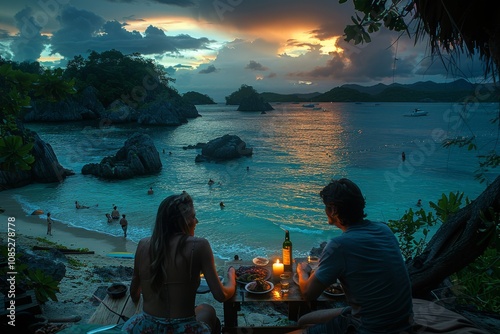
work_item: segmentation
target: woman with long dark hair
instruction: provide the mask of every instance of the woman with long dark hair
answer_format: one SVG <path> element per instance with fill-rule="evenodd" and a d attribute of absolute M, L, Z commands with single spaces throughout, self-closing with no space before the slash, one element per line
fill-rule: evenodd
<path fill-rule="evenodd" d="M 236 286 L 234 267 L 229 268 L 227 285 L 225 286 L 220 282 L 210 244 L 206 239 L 194 236 L 195 229 L 198 222 L 196 218 L 192 198 L 184 191 L 181 195 L 172 195 L 163 200 L 158 209 L 154 229 L 151 237 L 144 238 L 139 242 L 135 256 L 134 265 L 134 273 L 130 289 L 131 297 L 134 303 L 138 303 L 142 293 L 143 303 L 143 312 L 129 319 L 123 328 L 130 333 L 220 333 L 220 322 L 213 307 L 207 304 L 195 306 L 196 292 L 200 282 L 200 272 L 204 275 L 213 296 L 219 302 L 226 301 L 234 295 Z"/>

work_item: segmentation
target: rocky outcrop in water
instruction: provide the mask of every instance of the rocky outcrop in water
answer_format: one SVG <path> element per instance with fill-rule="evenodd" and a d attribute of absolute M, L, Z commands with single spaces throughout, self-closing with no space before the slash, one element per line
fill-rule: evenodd
<path fill-rule="evenodd" d="M 267 102 L 265 102 L 263 98 L 257 94 L 256 94 L 249 96 L 241 100 L 240 104 L 237 110 L 240 111 L 270 111 L 275 109 Z"/>
<path fill-rule="evenodd" d="M 140 124 L 154 125 L 177 126 L 186 123 L 188 118 L 192 118 L 199 117 L 198 111 L 194 105 L 180 100 L 168 101 L 157 99 L 145 105 L 144 105 L 139 108 L 140 113 L 137 122 Z"/>
<path fill-rule="evenodd" d="M 104 109 L 103 105 L 98 101 L 96 90 L 92 87 L 88 87 L 81 92 L 57 102 L 52 102 L 40 99 L 34 99 L 32 102 L 32 106 L 23 118 L 23 122 L 53 122 L 90 120 L 99 118 Z"/>
<path fill-rule="evenodd" d="M 161 170 L 162 166 L 160 156 L 151 137 L 145 134 L 136 133 L 127 140 L 122 148 L 117 152 L 115 156 L 104 157 L 100 163 L 92 163 L 84 165 L 82 169 L 82 174 L 87 175 L 92 175 L 107 179 L 128 179 L 136 176 L 156 174 Z"/>
<path fill-rule="evenodd" d="M 184 100 L 179 96 L 172 96 L 166 97 L 162 95 L 153 96 L 149 99 L 140 104 L 134 103 L 119 99 L 115 101 L 105 108 L 98 99 L 96 90 L 92 87 L 88 87 L 80 93 L 75 94 L 57 102 L 53 102 L 42 99 L 32 99 L 32 106 L 29 110 L 23 117 L 23 122 L 56 122 L 77 121 L 98 119 L 105 120 L 107 124 L 116 123 L 132 123 L 136 122 L 140 124 L 149 125 L 178 126 L 185 123 L 191 118 L 201 117 L 200 116 L 194 104 Z"/>
<path fill-rule="evenodd" d="M 0 171 L 0 190 L 21 187 L 35 182 L 44 183 L 62 182 L 67 176 L 74 175 L 74 172 L 61 166 L 50 144 L 45 142 L 34 132 L 28 132 L 33 136 L 34 146 L 31 153 L 36 160 L 29 171 L 24 171 L 18 170 L 9 172 L 7 171 Z"/>
<path fill-rule="evenodd" d="M 253 152 L 253 148 L 247 148 L 246 143 L 237 136 L 227 134 L 223 136 L 210 141 L 202 148 L 202 152 L 195 159 L 196 162 L 212 161 L 213 160 L 218 161 L 222 161 L 234 159 L 239 158 L 243 156 L 251 156 Z"/>

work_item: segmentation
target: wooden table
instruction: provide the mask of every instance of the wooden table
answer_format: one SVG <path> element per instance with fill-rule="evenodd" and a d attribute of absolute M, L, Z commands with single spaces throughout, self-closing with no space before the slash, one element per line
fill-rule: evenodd
<path fill-rule="evenodd" d="M 254 294 L 246 291 L 243 284 L 238 284 L 236 292 L 234 296 L 223 304 L 224 316 L 224 327 L 229 328 L 238 327 L 238 319 L 237 314 L 241 309 L 241 303 L 253 303 L 266 302 L 281 303 L 283 302 L 288 304 L 288 318 L 296 322 L 300 316 L 317 308 L 318 303 L 325 302 L 340 302 L 345 301 L 345 297 L 332 297 L 322 294 L 316 301 L 308 301 L 304 300 L 300 292 L 299 286 L 290 279 L 290 287 L 288 293 L 281 293 L 281 287 L 279 281 L 272 277 L 269 279 L 274 285 L 273 291 L 263 294 Z M 272 273 L 272 264 L 264 267 Z M 296 259 L 297 262 L 301 262 L 301 259 Z"/>

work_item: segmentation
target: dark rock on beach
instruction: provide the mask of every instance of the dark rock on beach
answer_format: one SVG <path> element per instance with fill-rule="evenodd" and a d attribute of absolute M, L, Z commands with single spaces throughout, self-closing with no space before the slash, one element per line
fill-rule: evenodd
<path fill-rule="evenodd" d="M 253 148 L 247 148 L 246 143 L 237 136 L 227 134 L 223 136 L 210 141 L 202 148 L 202 152 L 197 156 L 195 160 L 196 162 L 213 161 L 222 161 L 240 158 L 240 157 L 245 156 L 251 156 L 253 152 Z"/>
<path fill-rule="evenodd" d="M 31 170 L 25 171 L 18 170 L 14 171 L 0 171 L 0 190 L 21 187 L 33 183 L 33 182 L 46 183 L 60 182 L 68 176 L 74 175 L 74 172 L 61 166 L 50 144 L 45 142 L 34 132 L 30 132 L 34 141 L 33 149 L 31 153 L 36 160 L 32 166 Z"/>
<path fill-rule="evenodd" d="M 136 176 L 156 174 L 161 170 L 162 166 L 160 156 L 151 137 L 145 134 L 136 133 L 127 140 L 122 148 L 117 152 L 115 156 L 104 157 L 100 163 L 92 163 L 84 165 L 82 169 L 82 174 L 87 175 L 92 175 L 107 179 L 128 179 Z"/>

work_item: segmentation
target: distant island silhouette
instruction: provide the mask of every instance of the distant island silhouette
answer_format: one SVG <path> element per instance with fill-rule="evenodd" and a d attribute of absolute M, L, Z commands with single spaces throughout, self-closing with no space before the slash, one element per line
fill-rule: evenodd
<path fill-rule="evenodd" d="M 500 92 L 495 88 L 493 83 L 481 84 L 473 84 L 463 79 L 461 79 L 448 83 L 437 83 L 432 81 L 418 82 L 411 84 L 401 84 L 395 83 L 388 85 L 382 83 L 370 86 L 365 86 L 354 84 L 347 84 L 336 87 L 324 93 L 317 92 L 309 93 L 282 94 L 270 92 L 258 93 L 267 102 L 430 102 L 497 102 L 500 96 Z M 479 97 L 475 98 L 477 92 L 481 92 Z M 251 89 L 251 86 L 241 85 L 247 87 Z"/>

